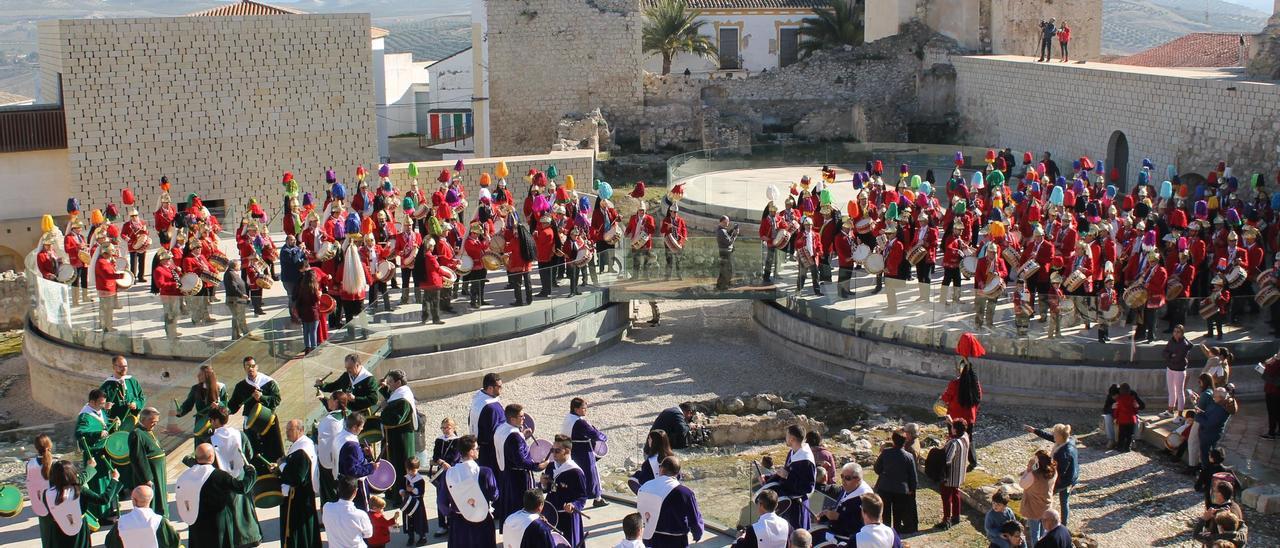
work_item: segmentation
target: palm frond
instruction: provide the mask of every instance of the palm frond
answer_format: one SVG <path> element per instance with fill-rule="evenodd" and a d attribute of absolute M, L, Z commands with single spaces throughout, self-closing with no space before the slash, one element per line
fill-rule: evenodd
<path fill-rule="evenodd" d="M 802 58 L 818 51 L 848 45 L 858 45 L 862 43 L 864 34 L 863 16 L 857 8 L 856 3 L 848 0 L 831 0 L 827 7 L 813 9 L 814 16 L 803 19 L 798 33 L 801 38 L 799 45 L 799 53 Z"/>
<path fill-rule="evenodd" d="M 684 0 L 664 0 L 645 11 L 646 21 L 642 30 L 642 49 L 644 53 L 661 55 L 668 61 L 680 53 L 688 53 L 715 60 L 719 50 L 709 37 L 700 32 L 706 22 L 699 19 L 702 14 L 696 10 L 690 10 Z"/>

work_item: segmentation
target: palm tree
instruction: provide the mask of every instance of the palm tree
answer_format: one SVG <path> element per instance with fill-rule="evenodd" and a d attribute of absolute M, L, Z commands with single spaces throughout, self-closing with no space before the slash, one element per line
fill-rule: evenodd
<path fill-rule="evenodd" d="M 860 3 L 856 0 L 829 0 L 829 7 L 812 9 L 816 17 L 804 18 L 798 32 L 802 39 L 799 45 L 800 57 L 805 57 L 817 51 L 847 45 L 859 45 L 863 42 L 864 24 Z"/>
<path fill-rule="evenodd" d="M 646 22 L 642 31 L 642 43 L 643 51 L 648 54 L 660 54 L 662 58 L 662 75 L 669 74 L 673 58 L 680 53 L 688 53 L 715 60 L 719 51 L 709 37 L 699 32 L 705 23 L 699 20 L 702 12 L 695 10 L 689 10 L 684 0 L 663 0 L 645 11 Z"/>

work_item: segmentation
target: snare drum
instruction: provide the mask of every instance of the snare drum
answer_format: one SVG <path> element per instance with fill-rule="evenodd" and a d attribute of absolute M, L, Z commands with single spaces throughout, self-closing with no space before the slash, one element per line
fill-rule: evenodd
<path fill-rule="evenodd" d="M 118 289 L 129 289 L 135 284 L 135 278 L 131 271 L 125 271 L 123 272 L 119 272 L 120 276 L 116 282 Z"/>
<path fill-rule="evenodd" d="M 1103 322 L 1109 325 L 1118 322 L 1121 318 L 1123 314 L 1122 308 L 1113 304 L 1111 307 L 1106 310 L 1102 311 L 1102 318 Z"/>
<path fill-rule="evenodd" d="M 199 274 L 200 279 L 206 283 L 210 284 L 215 286 L 221 282 L 221 278 L 217 273 L 209 272 L 203 272 Z"/>
<path fill-rule="evenodd" d="M 872 221 L 868 218 L 862 216 L 855 224 L 855 231 L 859 234 L 865 234 L 871 232 L 872 228 Z"/>
<path fill-rule="evenodd" d="M 282 491 L 282 484 L 278 474 L 272 473 L 268 473 L 257 476 L 253 489 L 253 499 L 255 507 L 264 509 L 271 508 L 277 508 L 283 503 L 284 499 Z"/>
<path fill-rule="evenodd" d="M 444 288 L 451 288 L 458 282 L 458 275 L 453 269 L 445 268 L 441 270 L 442 283 Z"/>
<path fill-rule="evenodd" d="M 489 251 L 482 256 L 482 262 L 486 270 L 491 271 L 495 271 L 500 269 L 504 266 L 502 258 L 499 254 Z"/>
<path fill-rule="evenodd" d="M 1006 287 L 1003 279 L 995 276 L 992 276 L 991 278 L 979 293 L 982 296 L 989 299 L 995 299 L 1001 296 L 1004 292 Z"/>
<path fill-rule="evenodd" d="M 864 263 L 864 268 L 869 274 L 878 275 L 884 271 L 885 267 L 885 260 L 883 255 L 878 253 L 873 253 L 868 257 Z"/>
<path fill-rule="evenodd" d="M 463 254 L 459 260 L 459 264 L 457 269 L 459 273 L 463 273 L 463 274 L 471 272 L 475 266 L 475 260 L 469 255 Z"/>
<path fill-rule="evenodd" d="M 922 246 L 915 246 L 908 252 L 907 259 L 910 264 L 914 266 L 916 265 L 925 259 L 928 251 Z"/>
<path fill-rule="evenodd" d="M 501 254 L 505 251 L 506 244 L 504 235 L 494 235 L 489 242 L 489 250 L 494 253 Z"/>
<path fill-rule="evenodd" d="M 1010 247 L 1006 247 L 1001 252 L 1001 256 L 1004 260 L 1008 269 L 1015 272 L 1019 270 L 1021 266 L 1020 261 L 1021 257 L 1018 251 Z"/>
<path fill-rule="evenodd" d="M 1137 286 L 1127 288 L 1123 295 L 1123 299 L 1126 305 L 1132 309 L 1144 307 L 1147 302 L 1149 297 L 1148 292 L 1145 287 Z"/>
<path fill-rule="evenodd" d="M 859 263 L 864 263 L 871 254 L 872 250 L 867 244 L 859 244 L 854 250 L 851 255 L 852 260 Z"/>
<path fill-rule="evenodd" d="M 369 487 L 375 491 L 384 492 L 392 488 L 395 482 L 396 472 L 390 462 L 384 459 L 380 459 L 374 465 L 374 470 L 367 476 L 366 480 Z"/>
<path fill-rule="evenodd" d="M 538 439 L 529 444 L 529 451 L 530 459 L 534 462 L 543 462 L 550 458 L 553 446 L 550 441 L 543 439 Z"/>
<path fill-rule="evenodd" d="M 1083 286 L 1088 279 L 1088 275 L 1082 270 L 1074 270 L 1068 277 L 1064 284 L 1066 289 L 1071 292 L 1077 291 L 1082 286 Z"/>
<path fill-rule="evenodd" d="M 607 442 L 604 440 L 598 440 L 593 444 L 592 448 L 594 453 L 596 457 L 603 457 L 607 455 L 609 450 Z"/>
<path fill-rule="evenodd" d="M 1173 300 L 1181 297 L 1184 292 L 1184 288 L 1180 281 L 1176 279 L 1171 279 L 1166 286 L 1166 293 L 1165 295 L 1167 300 Z"/>
<path fill-rule="evenodd" d="M 122 467 L 128 466 L 130 462 L 129 441 L 129 432 L 117 432 L 107 437 L 105 444 L 105 452 L 111 463 L 117 466 Z"/>
<path fill-rule="evenodd" d="M 183 274 L 180 278 L 180 290 L 183 295 L 189 296 L 193 296 L 199 293 L 203 288 L 203 284 L 200 276 L 191 272 Z"/>
<path fill-rule="evenodd" d="M 1238 288 L 1244 284 L 1247 280 L 1247 272 L 1243 267 L 1237 266 L 1225 274 L 1224 278 L 1229 288 L 1234 289 Z"/>
<path fill-rule="evenodd" d="M 1259 291 L 1255 298 L 1256 303 L 1260 306 L 1266 308 L 1280 301 L 1280 291 L 1273 285 L 1269 285 Z"/>
<path fill-rule="evenodd" d="M 1041 266 L 1033 259 L 1028 259 L 1026 263 L 1022 264 L 1018 270 L 1018 278 L 1024 280 L 1028 280 L 1037 273 Z"/>
<path fill-rule="evenodd" d="M 394 274 L 393 265 L 388 261 L 382 261 L 378 263 L 375 275 L 376 280 L 380 282 L 386 282 L 390 280 Z"/>
<path fill-rule="evenodd" d="M 978 266 L 978 258 L 974 255 L 969 255 L 962 258 L 960 264 L 961 275 L 966 279 L 972 279 L 976 273 Z"/>
<path fill-rule="evenodd" d="M 1202 299 L 1198 312 L 1202 319 L 1208 320 L 1218 313 L 1219 310 L 1215 298 L 1216 294 L 1208 298 Z"/>
<path fill-rule="evenodd" d="M 777 232 L 773 241 L 773 247 L 778 248 L 784 247 L 790 240 L 792 234 L 791 231 L 783 229 Z"/>
<path fill-rule="evenodd" d="M 55 277 L 56 281 L 65 284 L 71 284 L 75 282 L 78 276 L 77 269 L 69 264 L 66 263 L 59 265 Z"/>

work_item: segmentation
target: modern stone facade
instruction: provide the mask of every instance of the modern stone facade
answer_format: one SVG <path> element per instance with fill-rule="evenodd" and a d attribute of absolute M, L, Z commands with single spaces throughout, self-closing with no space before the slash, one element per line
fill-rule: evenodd
<path fill-rule="evenodd" d="M 956 101 L 963 118 L 963 143 L 986 146 L 1009 146 L 1017 150 L 1052 150 L 1057 158 L 1069 159 L 1086 155 L 1107 160 L 1108 172 L 1120 162 L 1121 143 L 1126 144 L 1128 162 L 1123 170 L 1125 181 L 1135 181 L 1142 157 L 1151 158 L 1157 166 L 1174 164 L 1181 173 L 1204 172 L 1221 160 L 1235 167 L 1236 173 L 1271 172 L 1280 160 L 1280 88 L 1271 83 L 1251 82 L 1207 71 L 1148 68 L 1099 64 L 1075 65 L 1037 64 L 1026 58 L 990 57 L 959 57 L 951 59 L 956 69 Z"/>
<path fill-rule="evenodd" d="M 643 21 L 638 0 L 508 0 L 487 2 L 488 115 L 490 120 L 491 155 L 531 154 L 545 151 L 554 140 L 557 123 L 568 114 L 585 114 L 598 107 L 610 123 L 636 119 L 643 98 L 642 69 L 645 58 L 641 55 L 640 36 Z"/>
<path fill-rule="evenodd" d="M 228 210 L 242 210 L 249 197 L 266 198 L 277 196 L 279 175 L 285 170 L 318 173 L 329 166 L 348 173 L 358 164 L 372 165 L 378 161 L 369 19 L 368 14 L 292 15 L 278 16 L 195 17 L 42 21 L 39 25 L 42 99 L 55 98 L 60 75 L 70 152 L 71 194 L 96 207 L 119 199 L 120 188 L 131 185 L 142 204 L 154 204 L 160 175 L 169 176 L 175 200 L 195 191 L 207 200 L 223 200 Z"/>

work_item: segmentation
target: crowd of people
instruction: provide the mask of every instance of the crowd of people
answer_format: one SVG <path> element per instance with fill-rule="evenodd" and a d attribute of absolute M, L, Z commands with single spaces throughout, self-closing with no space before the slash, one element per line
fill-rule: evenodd
<path fill-rule="evenodd" d="M 961 306 L 963 279 L 972 279 L 974 324 L 980 329 L 993 327 L 996 303 L 1007 298 L 1012 302 L 1017 336 L 1026 337 L 1033 319 L 1043 324 L 1047 337 L 1060 337 L 1063 326 L 1079 318 L 1088 332 L 1096 324 L 1098 342 L 1109 342 L 1113 325 L 1133 324 L 1136 341 L 1153 343 L 1162 323 L 1166 334 L 1195 314 L 1203 320 L 1207 336 L 1223 337 L 1223 325 L 1240 326 L 1247 317 L 1265 312 L 1273 334 L 1280 334 L 1280 191 L 1269 194 L 1262 173 L 1241 181 L 1221 162 L 1204 178 L 1188 176 L 1184 181 L 1171 165 L 1161 182 L 1150 160 L 1144 160 L 1136 183 L 1122 193 L 1117 170 L 1107 174 L 1101 163 L 1082 156 L 1063 172 L 1047 151 L 1038 161 L 1027 151 L 1019 166 L 1010 149 L 987 151 L 985 166 L 966 178 L 961 171 L 967 160 L 958 152 L 951 177 L 939 183 L 931 169 L 921 176 L 901 164 L 896 182 L 881 161 L 871 161 L 851 179 L 856 195 L 843 211 L 832 202 L 835 171 L 824 167 L 821 182 L 803 178 L 783 199 L 775 186 L 769 188 L 759 230 L 766 283 L 778 274 L 779 253 L 798 263 L 797 293 L 811 280 L 814 294 L 836 274 L 837 297 L 851 295 L 850 279 L 859 268 L 876 277 L 875 293 L 885 292 L 889 314 L 898 312 L 899 292 L 914 286 L 919 302 Z M 941 296 L 935 296 L 935 272 L 942 264 Z"/>

